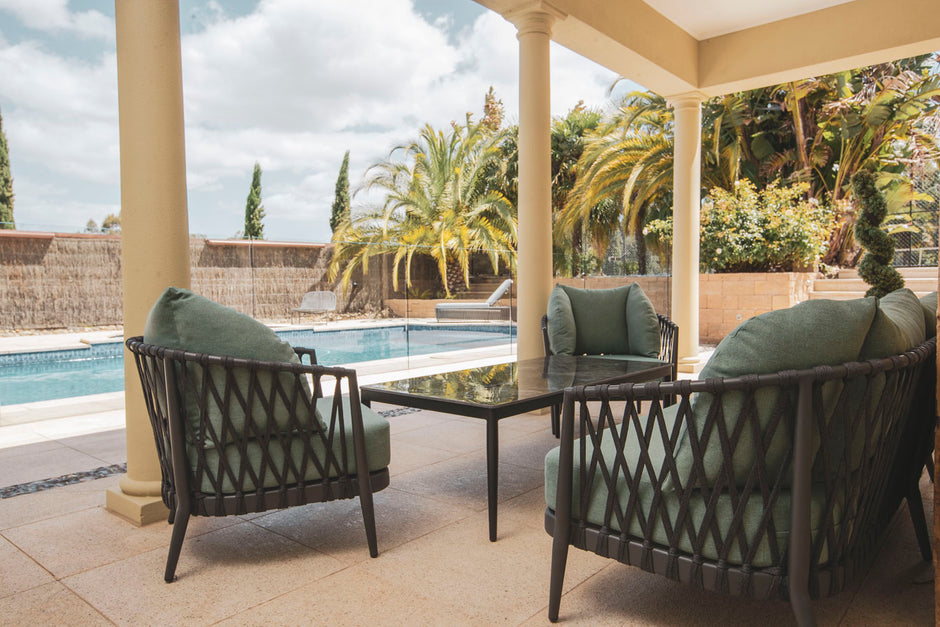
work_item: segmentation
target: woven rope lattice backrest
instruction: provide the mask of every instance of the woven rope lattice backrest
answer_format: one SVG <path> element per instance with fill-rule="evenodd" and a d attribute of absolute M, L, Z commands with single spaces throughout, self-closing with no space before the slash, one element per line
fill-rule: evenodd
<path fill-rule="evenodd" d="M 702 577 L 700 565 L 709 562 L 719 566 L 718 590 L 722 590 L 721 575 L 730 565 L 747 573 L 766 568 L 785 573 L 792 503 L 793 445 L 801 378 L 811 377 L 812 486 L 811 497 L 811 571 L 836 568 L 851 571 L 869 562 L 876 548 L 890 474 L 900 455 L 898 445 L 909 414 L 910 401 L 925 359 L 932 358 L 933 341 L 905 355 L 885 360 L 733 379 L 574 388 L 566 393 L 566 412 L 570 406 L 581 437 L 574 441 L 572 509 L 582 533 L 589 526 L 620 539 L 621 552 L 633 541 L 647 549 L 639 566 L 653 571 L 651 548 L 661 548 L 674 559 L 681 555 L 692 557 L 694 579 Z M 691 467 L 684 467 L 679 453 L 682 446 L 692 450 Z M 829 587 L 845 585 L 843 577 L 829 577 Z M 677 405 L 666 408 L 664 400 L 676 394 Z M 620 561 L 637 563 L 623 554 Z"/>
<path fill-rule="evenodd" d="M 223 497 L 236 500 L 235 510 L 246 510 L 238 505 L 252 498 L 251 510 L 264 509 L 264 494 L 279 490 L 283 495 L 278 507 L 299 504 L 305 484 L 323 485 L 327 495 L 355 479 L 355 462 L 350 404 L 343 402 L 342 391 L 350 385 L 350 372 L 342 369 L 260 362 L 173 351 L 142 345 L 145 353 L 136 353 L 163 469 L 164 484 L 174 491 L 173 467 L 170 461 L 171 421 L 176 421 L 182 436 L 189 490 L 197 499 L 209 496 L 218 516 L 223 513 Z M 179 410 L 177 416 L 168 415 L 163 378 L 164 364 L 171 364 Z M 294 502 L 288 503 L 287 490 L 292 489 Z M 321 393 L 333 396 L 323 401 Z"/>

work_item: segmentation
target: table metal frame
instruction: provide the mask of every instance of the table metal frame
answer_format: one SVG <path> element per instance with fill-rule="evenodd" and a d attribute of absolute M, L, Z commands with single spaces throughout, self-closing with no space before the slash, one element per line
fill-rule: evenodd
<path fill-rule="evenodd" d="M 392 404 L 468 417 L 484 419 L 486 423 L 486 452 L 489 530 L 489 540 L 495 542 L 497 538 L 498 456 L 498 420 L 541 409 L 560 406 L 564 393 L 563 389 L 520 400 L 495 405 L 448 398 L 423 395 L 388 389 L 378 384 L 361 386 L 361 401 L 368 407 L 373 402 Z M 591 385 L 614 384 L 647 381 L 657 379 L 672 380 L 672 365 L 667 362 L 650 362 L 648 368 L 614 377 L 593 381 Z M 582 359 L 598 359 L 588 357 Z"/>

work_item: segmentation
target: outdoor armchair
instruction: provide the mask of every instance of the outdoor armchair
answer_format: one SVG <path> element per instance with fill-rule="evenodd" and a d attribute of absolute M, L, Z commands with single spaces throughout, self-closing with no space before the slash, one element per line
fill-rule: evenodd
<path fill-rule="evenodd" d="M 169 288 L 151 311 L 144 337 L 129 338 L 125 343 L 134 356 L 155 440 L 162 476 L 162 495 L 173 529 L 164 579 L 172 582 L 190 516 L 229 516 L 359 496 L 370 555 L 376 557 L 377 549 L 372 493 L 388 486 L 390 447 L 388 422 L 360 403 L 356 372 L 347 368 L 319 366 L 313 349 L 293 349 L 262 324 L 187 291 Z M 244 358 L 245 353 L 258 353 L 261 359 Z M 192 342 L 193 351 L 178 347 Z M 207 353 L 205 346 L 214 346 L 218 349 Z"/>
<path fill-rule="evenodd" d="M 637 283 L 611 289 L 583 289 L 557 284 L 549 296 L 548 313 L 541 318 L 541 326 L 545 355 L 563 354 L 572 355 L 595 355 L 600 357 L 652 361 L 663 361 L 672 364 L 671 382 L 677 379 L 678 345 L 679 326 L 665 316 L 656 313 L 651 302 Z M 557 434 L 560 408 L 553 405 L 551 412 L 553 432 Z"/>
<path fill-rule="evenodd" d="M 923 312 L 914 294 L 901 290 L 880 300 L 810 301 L 790 309 L 758 316 L 742 324 L 720 344 L 698 380 L 566 389 L 559 446 L 546 456 L 546 529 L 553 537 L 549 619 L 557 621 L 569 544 L 709 591 L 789 601 L 799 624 L 814 624 L 811 598 L 836 594 L 868 570 L 901 500 L 907 498 L 919 545 L 926 560 L 932 553 L 917 484 L 933 434 L 936 338 L 925 339 Z M 665 399 L 675 396 L 678 402 L 668 407 Z"/>
<path fill-rule="evenodd" d="M 635 284 L 611 289 L 583 289 L 557 284 L 549 298 L 547 314 L 542 317 L 541 325 L 545 354 L 597 355 L 602 357 L 665 361 L 673 364 L 672 380 L 676 379 L 678 352 L 678 326 L 668 318 L 655 312 L 652 304 L 639 285 Z"/>

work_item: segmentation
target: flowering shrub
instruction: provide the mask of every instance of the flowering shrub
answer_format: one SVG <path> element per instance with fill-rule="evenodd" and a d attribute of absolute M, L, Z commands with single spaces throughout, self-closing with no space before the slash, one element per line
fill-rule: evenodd
<path fill-rule="evenodd" d="M 802 183 L 780 188 L 775 182 L 759 193 L 749 181 L 743 180 L 735 184 L 734 193 L 715 187 L 703 204 L 701 215 L 701 265 L 703 271 L 726 272 L 800 271 L 811 265 L 824 252 L 833 223 L 833 211 L 829 206 L 804 197 L 809 185 Z M 672 233 L 672 218 L 650 222 L 645 229 L 646 233 L 656 238 L 662 246 L 671 247 Z"/>

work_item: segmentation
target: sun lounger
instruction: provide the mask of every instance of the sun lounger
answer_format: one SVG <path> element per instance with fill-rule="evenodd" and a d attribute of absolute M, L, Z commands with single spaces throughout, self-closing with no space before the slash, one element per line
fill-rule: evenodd
<path fill-rule="evenodd" d="M 291 317 L 293 321 L 293 313 L 316 313 L 328 311 L 335 311 L 336 307 L 336 297 L 335 293 L 328 291 L 312 291 L 304 294 L 301 304 L 298 308 L 293 308 Z"/>
<path fill-rule="evenodd" d="M 495 290 L 485 302 L 449 302 L 436 305 L 435 312 L 437 321 L 450 320 L 511 320 L 511 308 L 507 306 L 497 306 L 496 304 L 509 290 L 513 281 L 508 278 Z"/>

